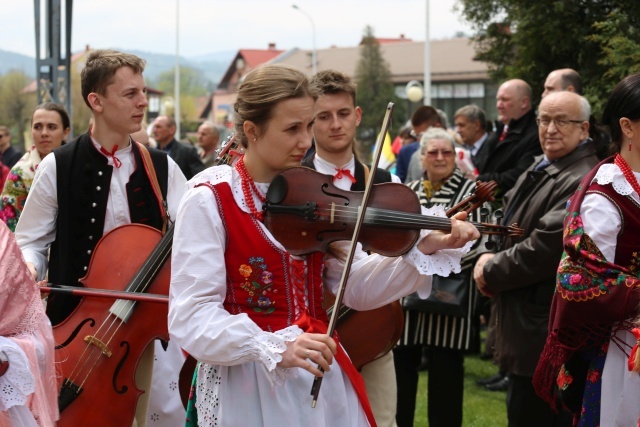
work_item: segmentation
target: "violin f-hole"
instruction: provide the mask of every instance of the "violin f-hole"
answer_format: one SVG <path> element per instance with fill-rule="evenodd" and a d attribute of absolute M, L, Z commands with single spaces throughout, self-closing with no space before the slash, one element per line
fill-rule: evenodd
<path fill-rule="evenodd" d="M 86 323 L 90 323 L 89 326 L 91 327 L 95 326 L 96 321 L 92 318 L 88 318 L 80 322 L 65 341 L 61 344 L 59 344 L 55 346 L 55 350 L 58 350 L 63 348 L 70 344 L 80 332 L 82 328 Z"/>
<path fill-rule="evenodd" d="M 128 390 L 128 388 L 125 384 L 122 388 L 118 388 L 117 381 L 120 372 L 122 368 L 127 360 L 129 355 L 130 347 L 129 342 L 123 341 L 120 345 L 121 347 L 125 347 L 125 351 L 122 357 L 116 366 L 113 376 L 112 381 L 113 389 L 119 394 L 125 394 Z"/>

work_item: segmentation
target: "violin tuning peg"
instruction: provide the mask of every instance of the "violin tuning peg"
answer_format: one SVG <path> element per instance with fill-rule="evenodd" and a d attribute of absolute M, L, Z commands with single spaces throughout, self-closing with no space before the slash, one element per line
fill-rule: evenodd
<path fill-rule="evenodd" d="M 488 222 L 490 213 L 488 208 L 481 208 L 479 211 L 481 222 Z"/>

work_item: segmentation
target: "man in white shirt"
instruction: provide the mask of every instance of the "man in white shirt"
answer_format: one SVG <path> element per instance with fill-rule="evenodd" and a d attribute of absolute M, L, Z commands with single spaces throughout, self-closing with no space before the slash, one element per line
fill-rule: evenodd
<path fill-rule="evenodd" d="M 355 103 L 355 86 L 349 77 L 336 71 L 326 70 L 318 73 L 311 79 L 311 85 L 320 93 L 316 105 L 313 129 L 316 154 L 311 158 L 306 160 L 305 165 L 313 168 L 322 173 L 334 176 L 333 184 L 344 190 L 364 190 L 368 168 L 358 161 L 354 154 L 356 129 L 361 120 L 362 111 Z M 362 367 L 361 373 L 365 382 L 367 393 L 377 425 L 381 427 L 395 426 L 396 404 L 397 398 L 395 372 L 392 351 Z M 375 182 L 393 182 L 400 183 L 400 178 L 379 168 L 375 173 Z"/>
<path fill-rule="evenodd" d="M 16 238 L 31 272 L 40 281 L 48 275 L 50 283 L 80 287 L 78 280 L 86 274 L 93 252 L 102 236 L 116 227 L 133 223 L 146 224 L 161 231 L 167 213 L 174 219 L 179 202 L 185 190 L 186 179 L 173 160 L 158 150 L 148 149 L 162 195 L 154 191 L 152 176 L 143 160 L 141 148 L 131 140 L 130 135 L 140 130 L 147 105 L 146 87 L 142 73 L 146 62 L 136 56 L 111 50 L 96 50 L 89 54 L 85 67 L 81 73 L 82 94 L 86 104 L 93 111 L 94 123 L 89 131 L 47 156 L 39 166 L 24 210 L 16 229 Z M 64 321 L 79 303 L 78 298 L 52 294 L 48 301 L 47 313 L 54 325 Z M 144 425 L 148 392 L 138 402 L 137 425 Z M 149 375 L 153 359 L 152 346 L 141 359 L 137 374 L 146 367 Z"/>

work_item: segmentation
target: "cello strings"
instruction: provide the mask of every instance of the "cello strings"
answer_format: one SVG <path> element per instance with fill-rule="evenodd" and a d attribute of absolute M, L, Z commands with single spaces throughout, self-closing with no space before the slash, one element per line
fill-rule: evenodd
<path fill-rule="evenodd" d="M 165 262 L 157 262 L 162 260 L 166 260 L 170 251 L 170 245 L 173 228 L 172 226 L 163 237 L 158 246 L 137 272 L 126 289 L 134 288 L 128 292 L 137 293 L 143 293 L 147 291 L 155 274 L 162 266 Z M 77 362 L 69 377 L 73 382 L 79 375 L 90 363 L 89 370 L 85 375 L 80 386 L 84 384 L 102 357 L 102 351 L 94 345 L 87 343 L 85 350 Z M 112 319 L 105 332 L 101 331 L 109 322 L 109 317 L 105 318 L 95 334 L 95 336 L 102 335 L 99 339 L 108 348 L 120 328 L 126 322 L 118 316 L 124 314 L 123 318 L 127 318 L 135 307 L 137 303 L 133 302 L 127 305 L 129 309 L 124 313 L 112 313 Z M 111 331 L 115 324 L 115 328 L 105 343 L 105 338 Z M 86 354 L 89 349 L 92 353 L 87 356 Z M 79 367 L 80 363 L 85 362 Z M 89 362 L 93 359 L 92 363 Z"/>

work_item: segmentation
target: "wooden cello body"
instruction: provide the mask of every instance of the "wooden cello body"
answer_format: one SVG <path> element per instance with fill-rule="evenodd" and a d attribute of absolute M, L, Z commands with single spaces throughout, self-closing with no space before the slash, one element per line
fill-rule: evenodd
<path fill-rule="evenodd" d="M 141 356 L 154 339 L 169 340 L 167 322 L 168 304 L 157 304 L 145 302 L 118 301 L 114 309 L 114 299 L 84 297 L 70 316 L 53 329 L 56 346 L 55 352 L 60 378 L 60 388 L 59 403 L 61 412 L 58 426 L 130 426 L 134 420 L 138 399 L 143 392 L 136 384 L 135 378 Z M 156 229 L 141 224 L 131 224 L 115 228 L 102 237 L 95 249 L 86 276 L 79 281 L 87 288 L 168 295 L 170 278 L 170 264 L 164 262 L 170 251 L 171 236 L 164 236 Z"/>

